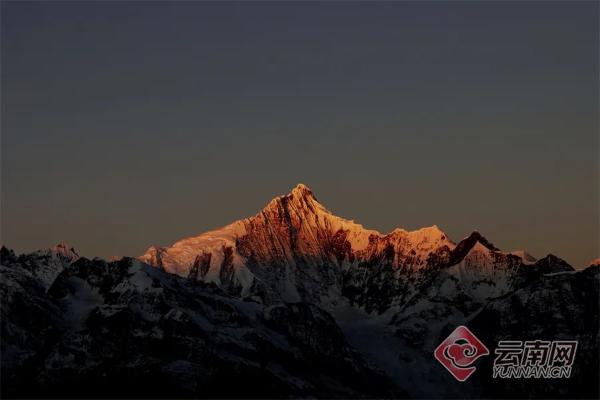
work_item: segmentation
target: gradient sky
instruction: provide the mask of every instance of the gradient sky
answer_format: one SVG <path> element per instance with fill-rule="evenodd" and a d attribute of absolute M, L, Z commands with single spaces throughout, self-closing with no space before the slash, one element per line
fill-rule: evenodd
<path fill-rule="evenodd" d="M 275 195 L 286 193 L 299 181 L 308 185 L 324 205 L 337 214 L 384 232 L 400 227 L 411 229 L 437 224 L 456 242 L 476 228 L 503 250 L 527 249 L 538 258 L 552 251 L 579 268 L 599 256 L 598 2 L 321 2 L 301 3 L 243 2 L 2 2 L 2 242 L 20 252 L 67 242 L 85 256 L 141 255 L 150 244 L 164 245 L 256 213 Z"/>

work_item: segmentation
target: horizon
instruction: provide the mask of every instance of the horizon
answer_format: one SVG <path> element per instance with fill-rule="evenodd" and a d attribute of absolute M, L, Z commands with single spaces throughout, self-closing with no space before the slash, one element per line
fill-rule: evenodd
<path fill-rule="evenodd" d="M 346 217 L 338 215 L 321 202 L 311 189 L 309 185 L 299 182 L 286 193 L 274 197 L 266 203 L 264 207 L 259 210 L 254 214 L 245 218 L 251 218 L 258 215 L 275 199 L 291 195 L 293 191 L 301 187 L 307 188 L 315 201 L 323 206 L 329 212 L 335 216 L 360 225 L 364 230 L 375 231 L 378 235 L 385 236 L 389 235 L 398 230 L 410 233 L 428 229 L 435 228 L 442 232 L 452 243 L 457 244 L 466 239 L 474 233 L 480 233 L 482 237 L 490 242 L 497 247 L 495 242 L 477 229 L 472 230 L 460 239 L 451 237 L 444 229 L 436 224 L 429 226 L 424 226 L 413 229 L 408 229 L 398 226 L 388 231 L 383 232 L 363 224 L 359 221 Z M 77 246 L 65 242 L 61 242 L 46 247 L 23 252 L 20 254 L 24 254 L 38 250 L 52 249 L 58 247 L 64 246 L 74 251 L 81 257 L 91 259 L 99 257 L 109 261 L 115 258 L 129 257 L 134 258 L 139 258 L 144 254 L 134 255 L 128 254 L 112 255 L 108 257 L 101 257 L 93 255 L 82 254 L 77 250 Z M 170 243 L 156 244 L 150 244 L 146 250 L 156 246 L 161 247 L 170 246 L 181 240 L 187 239 L 191 237 L 195 237 L 219 230 L 240 221 L 239 219 L 228 223 L 188 237 L 181 237 Z M 522 251 L 530 255 L 539 260 L 553 255 L 563 259 L 559 254 L 548 253 L 544 255 L 535 255 L 530 253 L 526 248 L 512 249 L 499 248 L 500 253 L 513 254 L 516 252 Z M 591 266 L 593 262 L 599 260 L 596 258 L 591 260 L 585 265 L 574 265 L 567 261 L 575 270 L 579 271 Z M 15 250 L 3 243 L 0 245 L 10 250 Z"/>
<path fill-rule="evenodd" d="M 139 256 L 151 245 L 166 245 L 255 214 L 270 199 L 289 190 L 298 182 L 305 182 L 332 212 L 380 232 L 438 225 L 455 241 L 477 229 L 504 251 L 525 250 L 538 258 L 553 253 L 578 269 L 599 257 L 598 22 L 599 2 L 378 2 L 374 3 L 50 2 L 6 2 L 1 2 L 2 35 L 1 243 L 21 253 L 46 248 L 63 241 L 89 257 Z"/>

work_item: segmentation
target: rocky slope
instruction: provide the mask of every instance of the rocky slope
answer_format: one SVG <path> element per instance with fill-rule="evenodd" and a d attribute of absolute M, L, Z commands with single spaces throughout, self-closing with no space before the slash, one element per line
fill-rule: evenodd
<path fill-rule="evenodd" d="M 28 256 L 17 257 L 3 249 L 1 272 L 2 306 L 2 397 L 208 397 L 286 397 L 290 396 L 357 397 L 404 396 L 403 392 L 381 373 L 370 367 L 356 351 L 350 347 L 332 317 L 318 307 L 303 303 L 266 306 L 229 297 L 216 287 L 176 277 L 129 258 L 114 262 L 80 259 L 66 267 L 47 290 L 29 270 Z"/>
<path fill-rule="evenodd" d="M 490 301 L 470 319 L 469 326 L 478 332 L 481 339 L 488 343 L 519 337 L 525 340 L 578 340 L 578 348 L 572 376 L 567 380 L 558 382 L 554 380 L 495 380 L 487 374 L 480 377 L 482 397 L 516 397 L 523 393 L 527 393 L 529 397 L 542 398 L 599 398 L 598 373 L 600 369 L 599 347 L 600 333 L 600 315 L 599 311 L 600 291 L 600 266 L 591 266 L 581 271 L 567 270 L 564 262 L 552 265 L 552 256 L 542 260 L 537 265 L 544 270 L 536 279 L 514 291 Z M 488 359 L 482 362 L 482 368 L 488 368 L 492 360 Z M 558 267 L 564 269 L 557 272 L 549 272 Z"/>
<path fill-rule="evenodd" d="M 18 257 L 18 258 L 7 249 L 2 247 L 3 259 L 10 260 L 15 259 L 20 265 L 37 279 L 41 284 L 47 290 L 64 268 L 79 258 L 79 256 L 73 248 L 65 244 L 59 244 L 52 248 L 38 251 Z"/>

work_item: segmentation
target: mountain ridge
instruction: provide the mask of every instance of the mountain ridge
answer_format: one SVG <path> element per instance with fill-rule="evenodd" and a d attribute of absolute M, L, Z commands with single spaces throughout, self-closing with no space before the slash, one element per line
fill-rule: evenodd
<path fill-rule="evenodd" d="M 538 261 L 525 251 L 503 252 L 476 230 L 456 244 L 436 225 L 409 231 L 398 227 L 386 234 L 365 227 L 355 221 L 336 216 L 318 201 L 312 190 L 301 182 L 287 194 L 275 197 L 254 216 L 236 221 L 221 228 L 176 241 L 172 246 L 152 246 L 137 259 L 183 277 L 214 283 L 235 295 L 259 298 L 263 301 L 274 301 L 278 298 L 293 301 L 312 299 L 317 302 L 330 302 L 341 296 L 347 285 L 358 288 L 358 280 L 364 280 L 368 274 L 386 274 L 394 282 L 394 299 L 387 299 L 392 303 L 406 297 L 406 293 L 416 289 L 414 280 L 422 280 L 428 269 L 458 265 L 466 259 L 466 265 L 476 264 L 479 269 L 483 264 L 491 268 L 488 275 L 507 281 L 512 279 L 518 266 L 532 264 Z M 354 275 L 355 282 L 349 282 L 347 276 Z M 379 271 L 382 266 L 391 270 L 387 272 Z"/>
<path fill-rule="evenodd" d="M 519 257 L 494 252 L 476 240 L 461 263 L 448 267 L 441 264 L 405 275 L 378 260 L 354 266 L 341 277 L 345 282 L 338 305 L 315 304 L 311 299 L 296 301 L 242 298 L 226 288 L 180 277 L 126 256 L 114 261 L 80 258 L 68 260 L 47 289 L 44 274 L 36 274 L 37 269 L 45 270 L 48 250 L 18 255 L 4 247 L 0 250 L 0 292 L 2 296 L 2 375 L 7 378 L 1 393 L 22 397 L 89 397 L 100 393 L 110 398 L 130 395 L 190 397 L 330 397 L 437 398 L 444 395 L 478 398 L 491 397 L 500 390 L 508 397 L 531 397 L 598 398 L 593 372 L 598 370 L 598 360 L 587 356 L 597 354 L 599 268 L 596 264 L 577 272 L 552 254 L 531 265 L 506 263 Z M 579 340 L 578 361 L 572 382 L 536 382 L 512 386 L 493 379 L 484 388 L 474 385 L 460 388 L 432 357 L 434 347 L 458 325 L 469 325 L 487 345 L 508 337 L 519 339 L 536 337 Z M 498 276 L 486 275 L 491 266 Z M 232 379 L 244 386 L 230 385 Z M 478 374 L 485 380 L 485 370 Z"/>
<path fill-rule="evenodd" d="M 477 230 L 455 243 L 436 225 L 412 231 L 397 228 L 386 235 L 336 216 L 323 206 L 306 185 L 299 185 L 288 194 L 274 198 L 256 215 L 200 235 L 180 240 L 170 247 L 152 247 L 147 257 L 88 260 L 66 244 L 20 256 L 2 246 L 0 250 L 0 291 L 2 295 L 2 375 L 11 377 L 3 393 L 84 396 L 91 391 L 123 398 L 123 393 L 146 394 L 158 393 L 192 397 L 264 397 L 269 393 L 284 397 L 385 397 L 438 398 L 442 396 L 480 398 L 500 390 L 512 397 L 529 397 L 530 392 L 544 398 L 558 390 L 566 398 L 598 396 L 590 377 L 598 368 L 598 360 L 582 357 L 573 383 L 551 382 L 514 387 L 492 380 L 486 388 L 458 386 L 432 357 L 433 350 L 458 325 L 475 326 L 476 334 L 488 343 L 509 337 L 519 339 L 538 337 L 540 329 L 548 339 L 554 339 L 554 326 L 561 326 L 560 338 L 579 341 L 582 354 L 597 354 L 599 265 L 595 262 L 583 271 L 575 271 L 568 263 L 551 254 L 538 260 L 523 251 L 503 252 Z M 231 385 L 231 379 L 244 385 Z"/>

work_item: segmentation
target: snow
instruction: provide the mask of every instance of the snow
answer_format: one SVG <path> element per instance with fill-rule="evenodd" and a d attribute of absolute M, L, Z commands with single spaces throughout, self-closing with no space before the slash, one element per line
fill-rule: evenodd
<path fill-rule="evenodd" d="M 175 242 L 172 246 L 165 248 L 156 247 L 152 246 L 144 255 L 139 258 L 141 261 L 152 264 L 155 254 L 160 251 L 162 264 L 166 271 L 172 273 L 185 277 L 187 276 L 196 256 L 204 252 L 212 253 L 210 267 L 207 279 L 210 281 L 217 281 L 218 271 L 222 261 L 222 250 L 224 246 L 229 247 L 235 247 L 236 239 L 245 234 L 245 226 L 242 220 L 236 222 L 216 230 L 207 232 L 195 237 L 188 238 Z M 234 266 L 238 267 L 243 265 L 243 258 L 236 252 L 234 255 Z"/>
<path fill-rule="evenodd" d="M 224 259 L 224 247 L 232 248 L 232 264 L 234 271 L 234 284 L 242 288 L 242 296 L 251 296 L 256 281 L 266 288 L 275 290 L 285 301 L 297 301 L 302 299 L 298 289 L 305 295 L 307 286 L 323 299 L 331 288 L 313 288 L 316 284 L 296 273 L 300 265 L 308 271 L 325 274 L 320 267 L 326 265 L 335 268 L 334 274 L 343 271 L 364 260 L 376 259 L 392 245 L 394 252 L 393 266 L 408 266 L 414 270 L 425 267 L 430 254 L 445 246 L 451 251 L 457 245 L 436 225 L 411 231 L 398 228 L 387 234 L 366 228 L 356 222 L 335 215 L 317 201 L 310 189 L 305 184 L 298 184 L 289 194 L 276 197 L 254 216 L 234 222 L 222 228 L 180 240 L 168 247 L 160 248 L 152 247 L 139 259 L 152 265 L 161 265 L 168 272 L 187 277 L 197 256 L 210 253 L 210 264 L 205 275 L 198 278 L 221 286 L 221 271 Z M 481 279 L 499 279 L 498 285 L 502 287 L 507 283 L 506 273 L 499 271 L 494 272 L 495 255 L 478 241 L 455 273 L 467 279 L 475 279 L 470 271 L 462 271 L 474 265 L 488 271 L 479 273 Z M 248 255 L 248 248 L 252 253 L 253 261 L 262 267 L 258 270 L 248 268 L 246 259 L 241 253 Z M 514 252 L 527 262 L 535 260 L 524 252 Z M 269 268 L 281 268 L 283 265 L 284 270 L 273 273 Z M 277 277 L 276 281 L 265 278 L 264 274 Z M 245 247 L 238 248 L 238 243 L 243 243 Z M 333 242 L 338 247 L 332 249 Z M 349 244 L 349 249 L 342 247 Z"/>
<path fill-rule="evenodd" d="M 32 272 L 37 279 L 42 283 L 46 290 L 48 290 L 57 277 L 68 265 L 77 260 L 79 256 L 72 247 L 66 244 L 59 244 L 51 249 L 39 250 L 30 254 L 29 257 L 36 259 L 35 266 Z"/>
<path fill-rule="evenodd" d="M 69 284 L 73 291 L 72 295 L 66 297 L 63 302 L 66 306 L 65 319 L 71 326 L 77 329 L 83 329 L 85 326 L 86 320 L 92 310 L 104 302 L 104 300 L 97 287 L 93 287 L 86 281 L 80 278 L 72 277 L 69 282 Z"/>
<path fill-rule="evenodd" d="M 395 382 L 413 397 L 420 398 L 440 398 L 441 392 L 448 389 L 439 382 L 446 377 L 435 370 L 437 366 L 432 354 L 434 352 L 424 352 L 422 348 L 416 348 L 395 334 L 389 323 L 392 316 L 398 312 L 398 308 L 392 308 L 380 315 L 369 314 L 347 304 L 343 304 L 331 311 L 349 343 L 363 355 L 369 364 L 382 370 Z M 421 385 L 426 381 L 431 381 L 431 385 Z"/>
<path fill-rule="evenodd" d="M 238 268 L 234 271 L 237 282 L 241 284 L 242 288 L 242 292 L 241 294 L 243 298 L 250 294 L 250 289 L 252 286 L 255 278 L 251 271 L 245 267 L 241 267 L 243 268 Z"/>
<path fill-rule="evenodd" d="M 315 199 L 310 189 L 305 184 L 298 184 L 289 194 L 277 197 L 270 201 L 265 208 L 254 216 L 247 219 L 237 221 L 222 228 L 180 240 L 167 248 L 152 247 L 139 259 L 147 263 L 156 265 L 159 259 L 165 271 L 186 277 L 197 255 L 205 252 L 211 254 L 210 266 L 204 281 L 219 283 L 219 274 L 223 259 L 223 247 L 233 247 L 233 265 L 236 270 L 243 271 L 235 275 L 243 287 L 248 288 L 254 279 L 249 271 L 244 271 L 246 259 L 237 252 L 236 241 L 248 233 L 247 227 L 266 224 L 265 228 L 273 237 L 277 234 L 264 215 L 277 214 L 284 201 L 301 225 L 301 232 L 306 243 L 296 243 L 307 256 L 322 257 L 318 235 L 324 232 L 332 236 L 341 231 L 346 232 L 346 239 L 350 244 L 352 253 L 364 253 L 372 241 L 390 238 L 410 247 L 407 252 L 414 248 L 417 258 L 423 262 L 431 251 L 445 244 L 451 249 L 456 247 L 436 225 L 412 231 L 397 229 L 386 236 L 375 230 L 367 229 L 360 224 L 334 215 Z M 282 249 L 289 265 L 296 266 L 293 252 L 281 243 L 277 243 Z M 269 253 L 270 249 L 266 248 L 264 253 Z"/>
<path fill-rule="evenodd" d="M 507 254 L 511 254 L 517 256 L 521 258 L 523 264 L 527 265 L 531 265 L 535 263 L 537 260 L 536 258 L 527 252 L 523 250 L 517 250 L 509 253 Z"/>
<path fill-rule="evenodd" d="M 479 301 L 506 293 L 510 289 L 512 278 L 518 269 L 518 264 L 512 265 L 507 259 L 505 254 L 501 252 L 491 250 L 484 246 L 481 242 L 477 241 L 460 263 L 448 268 L 447 272 L 457 278 L 462 288 L 473 298 Z"/>
<path fill-rule="evenodd" d="M 575 271 L 563 271 L 551 273 L 544 274 L 544 276 L 554 276 L 567 275 L 571 275 L 576 273 L 577 271 L 573 270 Z"/>
<path fill-rule="evenodd" d="M 284 285 L 283 289 L 281 292 L 281 296 L 284 301 L 292 303 L 301 301 L 302 299 L 298 292 L 296 284 L 295 276 L 289 264 L 286 267 Z"/>
<path fill-rule="evenodd" d="M 414 252 L 414 265 L 424 265 L 427 258 L 430 253 L 443 246 L 447 246 L 451 250 L 456 247 L 455 243 L 449 239 L 447 235 L 437 227 L 437 225 L 423 228 L 413 231 L 407 231 L 403 229 L 396 229 L 386 236 L 396 243 L 396 250 L 402 250 L 398 247 L 402 247 L 405 252 Z"/>
<path fill-rule="evenodd" d="M 394 229 L 390 234 L 396 234 L 403 235 L 409 238 L 411 242 L 415 243 L 432 242 L 447 240 L 450 246 L 454 247 L 454 243 L 448 239 L 446 234 L 436 225 L 422 228 L 412 231 L 407 231 L 403 229 L 399 228 Z"/>

